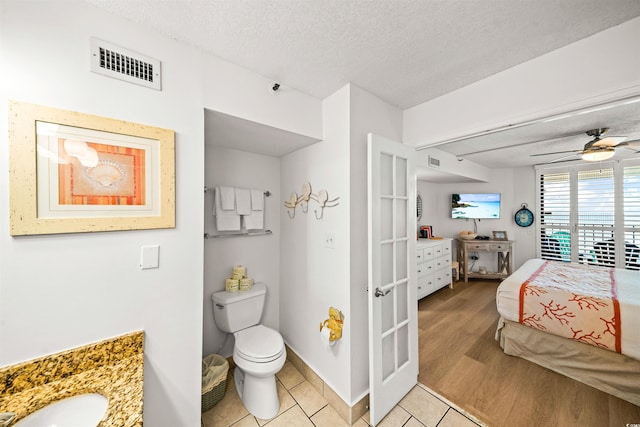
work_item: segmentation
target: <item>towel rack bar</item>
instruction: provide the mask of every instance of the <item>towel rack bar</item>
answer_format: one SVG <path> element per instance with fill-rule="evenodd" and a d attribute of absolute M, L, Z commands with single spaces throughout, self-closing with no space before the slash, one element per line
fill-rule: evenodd
<path fill-rule="evenodd" d="M 214 234 L 204 233 L 204 239 L 215 238 L 238 237 L 269 235 L 272 234 L 272 230 L 263 230 L 265 231 L 247 232 L 238 233 L 218 234 Z"/>
<path fill-rule="evenodd" d="M 267 197 L 271 196 L 272 193 L 270 191 L 266 190 L 265 192 L 264 190 L 264 195 Z M 206 193 L 209 189 L 209 187 L 205 186 L 204 187 L 204 192 Z"/>

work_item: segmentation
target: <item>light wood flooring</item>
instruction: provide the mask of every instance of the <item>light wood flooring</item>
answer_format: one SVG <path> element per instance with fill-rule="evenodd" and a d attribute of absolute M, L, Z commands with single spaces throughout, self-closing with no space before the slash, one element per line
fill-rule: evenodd
<path fill-rule="evenodd" d="M 517 357 L 505 355 L 494 338 L 498 317 L 495 302 L 495 294 L 499 281 L 480 281 L 472 280 L 468 283 L 456 282 L 453 290 L 444 288 L 420 301 L 418 311 L 420 358 L 419 381 L 487 425 L 493 427 L 546 426 L 623 427 L 640 422 L 640 407 L 637 406 Z"/>

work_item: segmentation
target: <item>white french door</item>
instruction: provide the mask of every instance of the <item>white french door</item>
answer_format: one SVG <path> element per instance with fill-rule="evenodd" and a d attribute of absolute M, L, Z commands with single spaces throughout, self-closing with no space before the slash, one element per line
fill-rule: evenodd
<path fill-rule="evenodd" d="M 373 134 L 368 135 L 368 204 L 369 247 L 368 262 L 369 346 L 370 361 L 369 374 L 370 398 L 370 423 L 375 426 L 417 383 L 418 367 L 417 293 L 416 280 L 416 202 L 415 149 Z"/>

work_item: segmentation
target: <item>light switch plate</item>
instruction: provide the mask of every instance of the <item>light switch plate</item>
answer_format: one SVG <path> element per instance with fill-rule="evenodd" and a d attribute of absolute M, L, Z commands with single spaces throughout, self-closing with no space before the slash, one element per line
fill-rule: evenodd
<path fill-rule="evenodd" d="M 149 246 L 142 246 L 141 250 L 140 269 L 150 269 L 159 267 L 159 245 L 153 245 Z"/>

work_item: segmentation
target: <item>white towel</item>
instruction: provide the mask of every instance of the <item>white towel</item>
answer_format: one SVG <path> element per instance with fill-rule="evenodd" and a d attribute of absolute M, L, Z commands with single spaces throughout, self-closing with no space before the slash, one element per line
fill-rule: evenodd
<path fill-rule="evenodd" d="M 239 188 L 235 188 L 236 212 L 239 215 L 251 215 L 251 198 L 249 189 Z"/>
<path fill-rule="evenodd" d="M 221 186 L 219 187 L 221 200 L 221 210 L 235 210 L 235 191 L 234 187 Z"/>
<path fill-rule="evenodd" d="M 264 229 L 264 211 L 251 211 L 251 215 L 243 216 L 244 226 L 245 230 L 260 230 Z"/>
<path fill-rule="evenodd" d="M 216 227 L 218 231 L 239 231 L 241 228 L 241 216 L 236 213 L 235 210 L 226 210 L 222 209 L 222 194 L 221 187 L 215 188 L 214 214 L 216 217 Z"/>
<path fill-rule="evenodd" d="M 263 190 L 251 189 L 251 207 L 252 211 L 263 211 L 264 207 L 264 192 Z"/>

